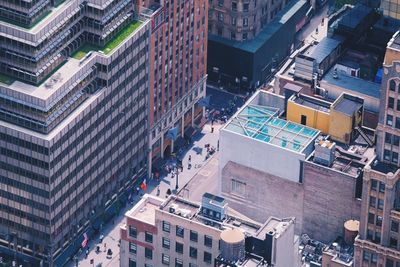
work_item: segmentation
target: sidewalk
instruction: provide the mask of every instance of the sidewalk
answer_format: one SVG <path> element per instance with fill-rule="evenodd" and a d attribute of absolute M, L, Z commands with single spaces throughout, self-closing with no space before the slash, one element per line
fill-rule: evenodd
<path fill-rule="evenodd" d="M 113 223 L 104 226 L 101 231 L 104 236 L 103 242 L 99 243 L 99 235 L 90 238 L 88 243 L 89 253 L 87 258 L 85 258 L 85 249 L 78 257 L 78 265 L 71 261 L 65 266 L 70 267 L 78 266 L 83 267 L 92 267 L 103 266 L 116 267 L 120 266 L 119 259 L 119 245 L 120 233 L 119 226 L 124 223 L 124 214 L 136 204 L 140 200 L 141 196 L 136 194 L 133 197 L 132 201 L 122 208 L 119 215 L 114 219 Z M 209 122 L 203 127 L 202 131 L 194 136 L 192 145 L 188 150 L 183 152 L 182 157 L 183 171 L 179 172 L 178 191 L 182 189 L 197 173 L 201 171 L 205 164 L 213 159 L 217 152 L 206 160 L 205 157 L 207 153 L 203 145 L 208 144 L 217 148 L 217 144 L 219 137 L 219 130 L 223 125 L 214 123 L 214 132 L 211 134 L 211 126 Z M 155 179 L 147 181 L 147 194 L 157 195 L 157 186 L 159 185 L 160 189 L 160 197 L 166 197 L 166 192 L 169 188 L 173 192 L 175 192 L 176 178 L 171 178 L 171 173 L 166 176 L 161 176 L 158 184 Z M 113 253 L 111 258 L 107 258 L 107 249 L 111 249 Z M 191 160 L 192 168 L 188 170 L 188 160 L 190 154 Z M 100 246 L 100 252 L 96 253 L 96 246 Z M 92 258 L 94 263 L 89 263 Z M 200 165 L 196 169 L 195 165 Z M 106 251 L 104 245 L 106 243 Z M 141 189 L 141 194 L 144 193 Z"/>

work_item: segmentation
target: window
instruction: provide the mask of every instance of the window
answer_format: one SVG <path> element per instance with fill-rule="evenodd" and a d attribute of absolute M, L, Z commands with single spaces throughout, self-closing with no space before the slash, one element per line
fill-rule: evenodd
<path fill-rule="evenodd" d="M 400 99 L 397 99 L 397 111 L 400 111 Z"/>
<path fill-rule="evenodd" d="M 392 142 L 392 134 L 388 133 L 385 133 L 385 143 L 391 144 Z"/>
<path fill-rule="evenodd" d="M 373 239 L 373 231 L 369 229 L 367 229 L 367 240 L 368 240 L 372 241 Z"/>
<path fill-rule="evenodd" d="M 374 263 L 376 264 L 377 262 L 377 255 L 373 253 L 371 253 L 371 263 L 375 264 Z"/>
<path fill-rule="evenodd" d="M 248 18 L 243 18 L 243 26 L 248 26 Z"/>
<path fill-rule="evenodd" d="M 382 216 L 377 215 L 376 218 L 376 226 L 382 226 L 382 220 L 383 220 Z"/>
<path fill-rule="evenodd" d="M 212 258 L 212 257 L 211 253 L 207 252 L 204 252 L 204 260 L 203 258 L 204 262 L 211 264 Z"/>
<path fill-rule="evenodd" d="M 190 240 L 194 242 L 198 242 L 198 233 L 196 231 L 192 231 L 191 229 L 190 234 Z"/>
<path fill-rule="evenodd" d="M 391 231 L 395 232 L 397 233 L 399 229 L 399 222 L 395 221 L 392 221 L 391 224 Z"/>
<path fill-rule="evenodd" d="M 374 242 L 378 244 L 381 242 L 381 235 L 379 231 L 375 232 L 375 237 Z"/>
<path fill-rule="evenodd" d="M 224 4 L 223 0 L 218 0 L 218 5 L 219 7 L 223 7 L 223 2 Z"/>
<path fill-rule="evenodd" d="M 184 228 L 179 226 L 176 226 L 176 236 L 181 237 L 183 238 L 184 236 Z"/>
<path fill-rule="evenodd" d="M 390 237 L 390 247 L 397 249 L 397 242 L 398 242 L 396 238 L 392 237 Z"/>
<path fill-rule="evenodd" d="M 395 146 L 399 146 L 400 140 L 399 136 L 395 135 L 393 135 L 393 145 Z"/>
<path fill-rule="evenodd" d="M 153 235 L 151 233 L 147 232 L 145 232 L 145 241 L 149 243 L 153 243 Z"/>
<path fill-rule="evenodd" d="M 205 235 L 204 238 L 204 245 L 208 247 L 212 247 L 212 237 L 210 236 Z"/>
<path fill-rule="evenodd" d="M 387 125 L 389 126 L 393 126 L 393 116 L 391 115 L 387 115 L 386 122 Z"/>
<path fill-rule="evenodd" d="M 247 35 L 247 33 L 243 33 L 242 36 L 242 40 L 247 40 L 248 33 Z"/>
<path fill-rule="evenodd" d="M 222 12 L 218 12 L 218 20 L 222 22 L 223 22 L 224 18 L 224 16 Z"/>
<path fill-rule="evenodd" d="M 379 192 L 384 193 L 385 191 L 385 183 L 381 182 L 379 182 Z"/>
<path fill-rule="evenodd" d="M 384 266 L 389 267 L 394 267 L 394 263 L 393 260 L 389 259 L 386 260 L 386 265 Z"/>
<path fill-rule="evenodd" d="M 170 233 L 170 230 L 171 226 L 169 222 L 163 221 L 163 226 L 162 224 L 163 231 Z"/>
<path fill-rule="evenodd" d="M 394 106 L 394 98 L 390 97 L 388 99 L 388 108 L 392 108 L 393 110 Z"/>
<path fill-rule="evenodd" d="M 163 254 L 162 255 L 162 263 L 166 265 L 169 265 L 170 263 L 170 259 L 169 255 Z"/>
<path fill-rule="evenodd" d="M 232 11 L 237 11 L 237 3 L 236 2 L 232 2 L 232 6 L 230 7 L 232 7 Z"/>
<path fill-rule="evenodd" d="M 175 251 L 180 254 L 183 254 L 183 244 L 178 242 L 176 242 L 175 247 Z"/>
<path fill-rule="evenodd" d="M 244 3 L 243 6 L 243 10 L 244 12 L 248 12 L 249 10 L 249 3 Z"/>
<path fill-rule="evenodd" d="M 136 254 L 137 252 L 137 245 L 135 243 L 129 242 L 129 252 Z"/>
<path fill-rule="evenodd" d="M 153 251 L 151 249 L 147 248 L 145 248 L 145 258 L 150 259 L 154 258 L 153 257 Z"/>
<path fill-rule="evenodd" d="M 396 121 L 395 128 L 400 129 L 400 117 L 396 117 Z"/>
<path fill-rule="evenodd" d="M 378 209 L 383 210 L 384 204 L 384 200 L 383 199 L 379 199 L 378 197 Z"/>
<path fill-rule="evenodd" d="M 191 258 L 197 259 L 197 248 L 191 247 L 190 246 L 189 254 Z"/>
<path fill-rule="evenodd" d="M 373 179 L 371 181 L 371 190 L 376 191 L 378 186 L 378 181 Z"/>
<path fill-rule="evenodd" d="M 398 161 L 398 153 L 396 152 L 392 152 L 392 161 L 393 163 L 397 163 Z"/>
<path fill-rule="evenodd" d="M 162 247 L 168 249 L 170 249 L 170 240 L 167 238 L 163 237 L 162 240 Z"/>
<path fill-rule="evenodd" d="M 175 267 L 183 267 L 183 260 L 181 259 L 176 258 L 175 261 Z"/>
<path fill-rule="evenodd" d="M 396 84 L 394 80 L 393 79 L 389 81 L 389 90 L 394 91 L 395 91 L 396 87 Z"/>
<path fill-rule="evenodd" d="M 234 27 L 236 24 L 236 18 L 232 17 L 231 19 L 231 23 Z"/>
<path fill-rule="evenodd" d="M 147 267 L 153 267 L 153 266 L 149 264 L 145 264 L 144 266 Z"/>
<path fill-rule="evenodd" d="M 376 198 L 372 196 L 370 196 L 370 202 L 369 202 L 371 207 L 376 207 Z"/>
<path fill-rule="evenodd" d="M 234 193 L 241 195 L 245 195 L 245 188 L 246 184 L 240 181 L 233 179 L 232 180 L 232 190 L 230 190 Z"/>
<path fill-rule="evenodd" d="M 189 267 L 197 267 L 196 264 L 190 263 L 189 262 Z"/>
<path fill-rule="evenodd" d="M 391 151 L 386 149 L 384 149 L 384 160 L 389 161 L 391 160 Z"/>
<path fill-rule="evenodd" d="M 129 236 L 135 238 L 137 238 L 137 229 L 135 227 L 131 226 L 129 226 Z"/>
<path fill-rule="evenodd" d="M 369 213 L 368 216 L 368 223 L 373 224 L 374 224 L 375 220 L 375 214 L 371 213 Z"/>
<path fill-rule="evenodd" d="M 231 32 L 231 39 L 234 40 L 236 39 L 236 33 L 235 32 Z"/>
<path fill-rule="evenodd" d="M 363 260 L 365 261 L 369 261 L 370 256 L 369 252 L 365 251 L 363 251 Z"/>
<path fill-rule="evenodd" d="M 129 267 L 136 267 L 137 266 L 136 261 L 132 260 L 134 259 L 129 259 Z"/>

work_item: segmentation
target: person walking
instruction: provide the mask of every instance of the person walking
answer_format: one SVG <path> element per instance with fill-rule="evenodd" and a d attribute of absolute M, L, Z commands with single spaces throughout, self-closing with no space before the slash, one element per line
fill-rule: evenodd
<path fill-rule="evenodd" d="M 158 184 L 157 189 L 157 196 L 161 195 L 160 194 L 160 186 Z"/>

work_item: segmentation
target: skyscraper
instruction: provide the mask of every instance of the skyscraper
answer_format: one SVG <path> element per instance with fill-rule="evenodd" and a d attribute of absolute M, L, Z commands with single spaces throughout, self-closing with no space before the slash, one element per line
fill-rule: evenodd
<path fill-rule="evenodd" d="M 400 36 L 398 31 L 393 37 L 388 44 L 383 65 L 383 75 L 382 79 L 379 121 L 377 129 L 377 142 L 376 146 L 377 158 L 371 165 L 365 168 L 363 179 L 362 201 L 359 236 L 355 239 L 355 266 L 379 266 L 394 267 L 400 266 L 400 257 L 399 253 L 400 247 L 400 188 L 399 151 L 400 129 L 400 101 L 399 97 L 400 87 L 400 81 L 399 77 L 400 67 Z"/>
<path fill-rule="evenodd" d="M 126 192 L 146 170 L 148 130 L 148 71 L 150 22 L 138 13 L 130 0 L 75 0 L 55 1 L 45 0 L 23 1 L 0 1 L 0 251 L 28 259 L 34 266 L 38 266 L 40 261 L 46 262 L 51 266 L 61 266 L 80 248 L 84 232 L 89 236 L 110 213 L 110 208 L 120 199 L 126 197 Z"/>

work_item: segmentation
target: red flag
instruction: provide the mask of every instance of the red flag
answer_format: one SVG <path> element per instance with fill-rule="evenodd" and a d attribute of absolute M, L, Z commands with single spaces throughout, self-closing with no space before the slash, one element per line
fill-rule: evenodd
<path fill-rule="evenodd" d="M 84 240 L 82 242 L 82 248 L 85 248 L 87 244 L 88 240 L 88 237 L 86 233 L 84 233 L 83 236 L 84 236 Z"/>
<path fill-rule="evenodd" d="M 140 186 L 143 191 L 146 191 L 147 189 L 146 179 L 145 178 Z"/>

